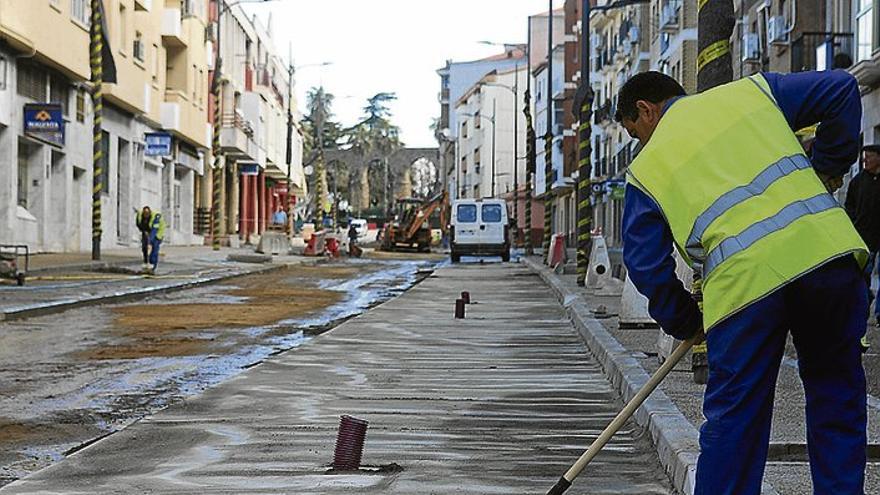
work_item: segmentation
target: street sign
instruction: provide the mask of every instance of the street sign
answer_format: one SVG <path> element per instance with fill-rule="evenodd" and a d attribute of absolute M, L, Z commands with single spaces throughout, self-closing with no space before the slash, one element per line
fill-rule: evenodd
<path fill-rule="evenodd" d="M 616 200 L 623 200 L 625 196 L 625 185 L 613 184 L 611 187 L 610 193 L 611 199 Z"/>
<path fill-rule="evenodd" d="M 145 133 L 145 156 L 172 156 L 172 136 L 168 133 Z"/>
<path fill-rule="evenodd" d="M 238 164 L 240 175 L 259 175 L 259 164 L 255 162 L 239 162 Z"/>
<path fill-rule="evenodd" d="M 43 103 L 39 104 L 24 104 L 24 133 L 29 136 L 59 146 L 63 146 L 65 141 L 63 113 L 61 104 L 49 103 Z"/>

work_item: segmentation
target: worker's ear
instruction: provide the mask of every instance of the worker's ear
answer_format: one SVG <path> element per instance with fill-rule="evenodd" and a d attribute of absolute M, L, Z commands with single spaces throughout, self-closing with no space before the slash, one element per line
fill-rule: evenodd
<path fill-rule="evenodd" d="M 636 105 L 639 114 L 639 118 L 643 119 L 648 122 L 652 122 L 655 118 L 656 108 L 654 108 L 657 106 L 645 100 L 637 100 Z"/>

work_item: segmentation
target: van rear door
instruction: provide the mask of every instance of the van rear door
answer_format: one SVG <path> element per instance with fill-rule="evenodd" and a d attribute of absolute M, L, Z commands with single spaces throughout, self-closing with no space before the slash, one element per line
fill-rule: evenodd
<path fill-rule="evenodd" d="M 480 230 L 481 244 L 494 245 L 504 244 L 505 208 L 503 204 L 495 202 L 481 204 L 480 212 L 481 218 Z"/>
<path fill-rule="evenodd" d="M 455 240 L 455 244 L 480 244 L 481 232 L 479 228 L 478 215 L 478 207 L 476 203 L 460 203 L 455 206 L 454 216 Z"/>

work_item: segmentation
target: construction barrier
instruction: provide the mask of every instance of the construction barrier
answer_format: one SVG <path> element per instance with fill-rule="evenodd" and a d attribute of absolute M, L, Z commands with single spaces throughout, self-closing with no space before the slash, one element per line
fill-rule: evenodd
<path fill-rule="evenodd" d="M 325 243 L 326 233 L 322 231 L 314 232 L 309 238 L 303 254 L 306 256 L 318 256 L 323 255 L 325 248 Z"/>
<path fill-rule="evenodd" d="M 650 316 L 648 312 L 648 299 L 637 290 L 628 275 L 627 275 L 622 292 L 621 299 L 621 305 L 619 315 L 619 324 L 620 328 L 658 328 L 657 324 Z"/>
<path fill-rule="evenodd" d="M 566 263 L 565 234 L 554 234 L 550 241 L 549 254 L 547 258 L 548 266 L 555 268 Z"/>
<path fill-rule="evenodd" d="M 278 255 L 287 254 L 290 250 L 290 242 L 286 233 L 283 231 L 265 231 L 260 238 L 256 251 L 259 253 Z"/>
<path fill-rule="evenodd" d="M 586 289 L 593 291 L 593 295 L 602 296 L 618 296 L 622 295 L 623 289 L 623 282 L 617 279 L 612 276 L 612 267 L 605 240 L 602 235 L 594 235 L 592 238 L 592 249 L 590 255 L 586 279 Z"/>

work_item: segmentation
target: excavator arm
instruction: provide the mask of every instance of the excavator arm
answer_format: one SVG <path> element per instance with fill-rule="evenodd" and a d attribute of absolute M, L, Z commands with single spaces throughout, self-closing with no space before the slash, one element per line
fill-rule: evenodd
<path fill-rule="evenodd" d="M 441 208 L 441 228 L 445 229 L 446 206 L 448 197 L 445 191 L 436 195 L 418 209 L 410 222 L 404 227 L 405 238 L 410 239 L 415 236 L 423 223 L 428 220 L 435 210 Z"/>

